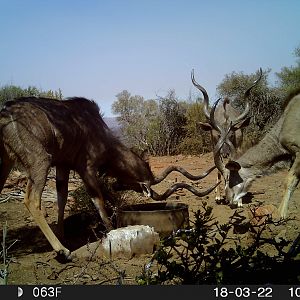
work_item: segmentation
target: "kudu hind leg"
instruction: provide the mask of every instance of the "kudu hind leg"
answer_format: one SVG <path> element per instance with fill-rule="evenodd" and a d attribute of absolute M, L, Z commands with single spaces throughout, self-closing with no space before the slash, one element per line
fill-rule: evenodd
<path fill-rule="evenodd" d="M 42 212 L 41 207 L 41 197 L 42 193 L 46 180 L 46 175 L 38 177 L 43 179 L 33 181 L 29 179 L 27 184 L 25 196 L 24 201 L 25 205 L 32 216 L 34 220 L 41 230 L 55 251 L 60 254 L 63 254 L 65 258 L 70 258 L 70 251 L 62 245 L 51 229 L 46 220 Z"/>
<path fill-rule="evenodd" d="M 279 211 L 281 218 L 287 218 L 288 206 L 289 201 L 292 196 L 294 191 L 299 183 L 300 177 L 300 155 L 298 154 L 291 168 L 288 173 L 287 180 L 285 187 L 284 195 L 280 205 L 279 207 Z"/>

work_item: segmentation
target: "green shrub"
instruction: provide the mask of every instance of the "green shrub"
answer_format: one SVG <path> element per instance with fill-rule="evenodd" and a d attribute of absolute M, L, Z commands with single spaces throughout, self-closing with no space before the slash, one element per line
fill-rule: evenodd
<path fill-rule="evenodd" d="M 291 242 L 282 239 L 275 239 L 269 236 L 269 228 L 283 225 L 281 221 L 276 223 L 269 217 L 260 225 L 253 226 L 249 221 L 243 225 L 251 238 L 247 241 L 247 245 L 243 245 L 238 237 L 234 238 L 231 232 L 241 219 L 236 212 L 227 224 L 220 225 L 213 217 L 212 208 L 203 203 L 203 210 L 195 213 L 195 219 L 191 228 L 187 230 L 180 230 L 169 237 L 161 241 L 161 246 L 154 254 L 151 260 L 145 267 L 142 273 L 137 279 L 137 283 L 141 285 L 158 284 L 264 284 L 268 283 L 293 284 L 299 283 L 300 279 L 299 263 L 291 249 L 286 250 Z M 273 255 L 269 255 L 271 247 Z M 267 237 L 263 236 L 267 230 Z"/>

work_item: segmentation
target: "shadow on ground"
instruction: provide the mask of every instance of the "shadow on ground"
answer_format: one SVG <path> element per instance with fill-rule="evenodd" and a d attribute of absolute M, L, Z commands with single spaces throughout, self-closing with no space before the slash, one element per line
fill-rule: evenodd
<path fill-rule="evenodd" d="M 65 236 L 65 241 L 61 242 L 70 250 L 73 251 L 85 245 L 96 241 L 104 235 L 104 226 L 102 226 L 100 218 L 95 218 L 95 216 L 83 212 L 67 217 L 64 222 Z M 9 251 L 12 255 L 16 257 L 32 253 L 40 253 L 49 252 L 53 250 L 51 246 L 38 226 L 26 225 L 12 229 L 8 228 L 6 242 L 8 248 L 13 242 L 14 244 Z M 55 223 L 49 224 L 54 233 L 56 229 L 56 224 Z M 1 230 L 0 235 L 1 242 L 3 238 L 3 233 Z"/>

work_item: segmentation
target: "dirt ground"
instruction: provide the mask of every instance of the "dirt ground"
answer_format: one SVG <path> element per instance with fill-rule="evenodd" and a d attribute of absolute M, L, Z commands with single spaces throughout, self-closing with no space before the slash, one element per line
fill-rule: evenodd
<path fill-rule="evenodd" d="M 141 274 L 143 267 L 150 259 L 152 255 L 145 255 L 128 259 L 115 259 L 111 260 L 102 258 L 92 259 L 79 259 L 65 264 L 58 262 L 48 242 L 34 222 L 23 204 L 22 196 L 24 192 L 26 181 L 23 174 L 15 171 L 10 176 L 2 193 L 0 202 L 0 237 L 2 242 L 3 235 L 2 230 L 7 221 L 7 230 L 6 245 L 10 260 L 9 267 L 8 284 L 132 284 L 136 284 L 136 276 Z M 251 189 L 252 193 L 244 207 L 238 209 L 246 218 L 249 213 L 249 206 L 261 203 L 278 207 L 280 202 L 287 172 L 282 171 L 276 174 L 256 180 Z M 65 215 L 66 246 L 74 250 L 87 243 L 94 241 L 93 226 L 90 227 L 88 215 L 84 212 L 73 214 L 70 207 L 75 198 L 69 197 Z M 153 174 L 158 174 L 169 165 L 178 165 L 184 168 L 192 174 L 200 174 L 213 165 L 212 154 L 208 154 L 198 157 L 192 156 L 153 157 L 149 159 Z M 201 198 L 195 196 L 188 191 L 182 190 L 171 196 L 168 201 L 188 203 L 190 216 L 201 207 L 201 201 L 207 201 L 213 208 L 213 214 L 220 223 L 226 223 L 235 210 L 227 205 L 216 203 L 214 191 L 208 196 Z M 289 205 L 289 215 L 293 220 L 282 226 L 276 234 L 293 241 L 298 235 L 300 223 L 298 211 L 300 203 L 296 200 L 300 198 L 300 192 L 297 188 Z M 43 196 L 43 202 L 47 215 L 47 220 L 51 227 L 55 228 L 57 214 L 56 209 L 56 196 L 54 175 L 50 174 Z M 155 191 L 162 192 L 173 183 L 182 181 L 191 182 L 175 172 L 168 176 L 166 180 L 155 187 Z M 205 189 L 216 182 L 216 171 L 213 171 L 209 176 L 193 185 L 198 189 Z M 70 192 L 77 188 L 82 182 L 71 177 L 69 187 Z M 5 267 L 0 262 L 0 270 Z"/>

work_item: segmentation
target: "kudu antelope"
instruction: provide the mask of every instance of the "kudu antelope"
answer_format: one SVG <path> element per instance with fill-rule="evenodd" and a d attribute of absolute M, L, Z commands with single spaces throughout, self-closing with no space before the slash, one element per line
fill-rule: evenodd
<path fill-rule="evenodd" d="M 162 181 L 171 171 L 177 171 L 194 180 L 203 178 L 215 168 L 213 167 L 202 175 L 194 176 L 179 167 L 170 167 L 157 178 L 153 175 L 148 164 L 137 155 L 122 144 L 111 132 L 100 115 L 98 106 L 95 102 L 82 98 L 73 98 L 63 101 L 31 97 L 26 97 L 7 102 L 0 113 L 0 155 L 1 159 L 0 178 L 0 192 L 15 162 L 25 169 L 28 179 L 24 201 L 27 208 L 55 251 L 66 258 L 71 258 L 71 252 L 62 245 L 49 226 L 41 210 L 41 196 L 46 183 L 48 172 L 51 166 L 56 166 L 56 181 L 58 212 L 58 232 L 63 233 L 63 220 L 68 191 L 68 182 L 70 170 L 75 170 L 81 177 L 107 229 L 111 230 L 112 226 L 105 209 L 105 203 L 97 181 L 97 171 L 101 174 L 107 173 L 115 177 L 123 184 L 130 188 L 139 188 L 154 199 L 160 200 L 165 199 L 179 188 L 185 188 L 201 197 L 211 192 L 215 186 L 201 192 L 186 184 L 180 183 L 175 184 L 163 194 L 159 195 L 152 190 L 150 186 Z"/>
<path fill-rule="evenodd" d="M 232 124 L 230 132 L 227 133 L 228 139 L 233 145 L 234 147 L 234 152 L 239 152 L 243 139 L 243 128 L 249 125 L 250 120 L 249 113 L 250 108 L 247 100 L 253 87 L 255 87 L 262 77 L 262 70 L 260 67 L 260 74 L 258 79 L 248 88 L 244 94 L 244 98 L 246 102 L 244 111 L 241 113 L 231 105 L 229 99 L 225 98 L 222 105 L 216 105 L 214 112 L 214 122 L 211 118 L 211 112 L 209 109 L 209 97 L 205 88 L 195 81 L 193 69 L 191 73 L 191 79 L 193 84 L 203 95 L 203 111 L 208 122 L 199 122 L 200 128 L 205 131 L 209 131 L 211 135 L 212 150 L 213 150 L 221 136 L 226 130 L 230 124 Z M 222 160 L 236 153 L 231 153 L 233 148 L 231 148 L 225 142 L 219 150 L 219 153 Z M 221 194 L 218 186 L 215 191 L 217 196 L 215 198 L 217 202 L 221 200 Z M 217 182 L 221 181 L 222 173 L 218 172 L 217 175 Z"/>
<path fill-rule="evenodd" d="M 282 218 L 286 218 L 288 209 L 288 203 L 300 180 L 300 90 L 298 90 L 298 95 L 292 96 L 288 99 L 284 112 L 277 122 L 258 144 L 252 147 L 236 160 L 230 160 L 225 166 L 222 162 L 218 153 L 224 143 L 228 143 L 232 148 L 232 144 L 228 140 L 226 133 L 221 137 L 216 146 L 215 151 L 216 165 L 226 179 L 226 183 L 225 190 L 227 199 L 232 203 L 242 207 L 242 198 L 248 191 L 252 183 L 255 179 L 265 175 L 269 175 L 277 170 L 284 168 L 289 168 L 284 194 L 279 209 L 279 213 Z"/>

